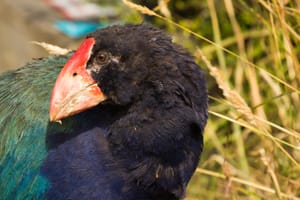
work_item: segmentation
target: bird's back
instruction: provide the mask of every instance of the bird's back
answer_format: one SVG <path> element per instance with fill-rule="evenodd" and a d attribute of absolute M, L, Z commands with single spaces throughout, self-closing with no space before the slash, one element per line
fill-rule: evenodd
<path fill-rule="evenodd" d="M 49 102 L 51 91 L 57 75 L 66 61 L 68 56 L 53 56 L 43 59 L 38 59 L 15 71 L 7 72 L 0 76 L 0 190 L 1 192 L 0 199 L 26 199 L 31 198 L 40 199 L 48 186 L 47 180 L 39 175 L 39 167 L 46 154 L 46 145 L 45 141 L 49 117 Z"/>

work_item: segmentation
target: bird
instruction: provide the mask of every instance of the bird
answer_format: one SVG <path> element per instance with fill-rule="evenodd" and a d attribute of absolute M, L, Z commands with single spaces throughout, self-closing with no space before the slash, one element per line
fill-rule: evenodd
<path fill-rule="evenodd" d="M 184 198 L 187 185 L 197 167 L 203 148 L 203 135 L 208 116 L 207 92 L 205 74 L 188 51 L 173 42 L 170 36 L 152 25 L 143 23 L 139 24 L 114 25 L 96 31 L 88 35 L 76 51 L 63 56 L 52 56 L 35 60 L 21 68 L 0 74 L 0 199 L 73 199 L 126 200 L 137 199 L 146 200 L 155 199 L 174 200 Z"/>

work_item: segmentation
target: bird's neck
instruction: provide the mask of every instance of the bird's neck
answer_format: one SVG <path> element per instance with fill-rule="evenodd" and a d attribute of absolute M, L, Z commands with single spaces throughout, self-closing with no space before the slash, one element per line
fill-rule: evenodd
<path fill-rule="evenodd" d="M 131 107 L 126 115 L 115 122 L 110 128 L 110 134 L 108 137 L 111 147 L 113 155 L 118 159 L 127 170 L 132 183 L 135 184 L 155 199 L 180 199 L 184 194 L 186 185 L 197 165 L 202 145 L 202 134 L 199 132 L 200 137 L 193 138 L 193 124 L 196 123 L 193 110 L 184 106 L 182 102 L 175 99 L 170 99 L 169 106 L 162 107 L 159 101 L 154 98 L 138 102 Z"/>

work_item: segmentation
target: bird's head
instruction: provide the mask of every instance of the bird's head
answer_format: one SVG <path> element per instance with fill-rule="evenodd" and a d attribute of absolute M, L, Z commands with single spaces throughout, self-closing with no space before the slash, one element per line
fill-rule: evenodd
<path fill-rule="evenodd" d="M 126 105 L 131 103 L 144 96 L 149 90 L 156 90 L 155 94 L 177 92 L 179 86 L 188 89 L 193 86 L 193 78 L 198 76 L 198 66 L 194 63 L 193 58 L 186 53 L 183 49 L 173 43 L 171 38 L 158 29 L 146 24 L 139 25 L 113 26 L 99 30 L 89 35 L 82 43 L 78 49 L 64 66 L 57 79 L 52 94 L 50 104 L 50 120 L 55 121 L 80 112 L 107 100 L 119 105 Z M 194 91 L 206 95 L 205 86 L 202 88 L 197 88 L 204 91 Z M 186 69 L 186 65 L 189 65 L 189 69 Z M 202 76 L 197 79 L 203 79 Z"/>
<path fill-rule="evenodd" d="M 182 197 L 186 185 L 197 165 L 199 156 L 202 150 L 202 135 L 207 117 L 207 97 L 204 74 L 191 56 L 183 49 L 172 42 L 171 38 L 158 29 L 147 24 L 137 25 L 114 26 L 99 30 L 89 35 L 65 65 L 55 83 L 50 102 L 50 121 L 56 121 L 93 107 L 105 101 L 109 101 L 117 107 L 125 106 L 130 111 L 109 126 L 110 133 L 108 139 L 113 150 L 113 154 L 119 158 L 130 172 L 130 178 L 148 191 L 169 191 L 172 196 Z"/>

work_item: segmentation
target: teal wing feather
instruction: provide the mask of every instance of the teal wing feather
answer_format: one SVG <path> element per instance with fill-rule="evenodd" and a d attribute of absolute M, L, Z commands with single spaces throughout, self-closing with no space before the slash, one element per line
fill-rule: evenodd
<path fill-rule="evenodd" d="M 69 56 L 51 56 L 44 59 L 38 59 L 17 70 L 5 73 L 0 76 L 0 190 L 1 192 L 0 199 L 41 199 L 48 186 L 47 180 L 39 175 L 39 168 L 47 152 L 46 145 L 46 134 L 49 121 L 49 103 L 52 87 L 59 72 Z"/>

